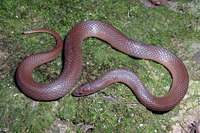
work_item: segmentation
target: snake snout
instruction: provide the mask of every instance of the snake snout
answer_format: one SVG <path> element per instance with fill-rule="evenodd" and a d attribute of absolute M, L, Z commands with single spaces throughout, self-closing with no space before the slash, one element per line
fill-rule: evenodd
<path fill-rule="evenodd" d="M 87 83 L 85 83 L 81 85 L 76 89 L 72 92 L 72 95 L 77 97 L 84 96 L 91 94 L 90 89 L 90 87 L 89 82 Z"/>
<path fill-rule="evenodd" d="M 80 97 L 84 94 L 83 93 L 81 89 L 79 89 L 79 87 L 72 92 L 72 96 L 79 97 Z"/>

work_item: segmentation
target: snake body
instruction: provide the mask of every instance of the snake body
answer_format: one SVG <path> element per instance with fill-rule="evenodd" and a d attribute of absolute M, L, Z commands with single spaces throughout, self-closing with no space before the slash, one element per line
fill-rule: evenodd
<path fill-rule="evenodd" d="M 18 85 L 24 94 L 36 100 L 46 101 L 58 99 L 62 97 L 71 90 L 79 78 L 82 70 L 82 42 L 85 38 L 92 37 L 98 38 L 107 42 L 114 48 L 124 53 L 133 57 L 152 60 L 161 64 L 165 66 L 170 72 L 172 76 L 173 80 L 170 91 L 165 96 L 161 97 L 156 97 L 149 92 L 139 78 L 134 73 L 127 70 L 117 69 L 109 72 L 100 78 L 92 82 L 86 83 L 78 87 L 72 94 L 75 96 L 79 96 L 88 95 L 97 91 L 98 91 L 115 82 L 121 82 L 129 86 L 136 96 L 141 103 L 147 108 L 151 110 L 158 111 L 166 111 L 171 109 L 175 107 L 182 100 L 186 93 L 188 88 L 189 80 L 187 69 L 180 59 L 175 55 L 167 50 L 161 47 L 145 44 L 140 43 L 130 39 L 118 30 L 112 26 L 106 23 L 99 21 L 83 21 L 72 28 L 68 36 L 65 41 L 64 52 L 64 67 L 62 72 L 58 79 L 53 82 L 49 83 L 39 83 L 33 80 L 32 75 L 33 70 L 38 66 L 45 63 L 55 59 L 59 55 L 63 48 L 63 43 L 62 39 L 56 32 L 46 29 L 42 29 L 32 30 L 24 32 L 25 34 L 39 32 L 46 32 L 52 34 L 56 38 L 57 42 L 56 47 L 52 50 L 47 52 L 34 54 L 30 56 L 25 58 L 20 64 L 17 70 L 16 74 L 16 78 Z"/>

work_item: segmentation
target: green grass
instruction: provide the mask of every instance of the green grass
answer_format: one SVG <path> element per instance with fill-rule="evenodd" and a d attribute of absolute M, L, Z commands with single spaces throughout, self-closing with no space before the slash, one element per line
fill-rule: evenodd
<path fill-rule="evenodd" d="M 9 130 L 6 132 L 40 132 L 59 131 L 59 126 L 53 129 L 52 125 L 59 120 L 63 121 L 63 125 L 71 128 L 65 132 L 83 132 L 78 128 L 77 124 L 94 125 L 95 128 L 91 132 L 134 132 L 147 132 L 151 133 L 158 132 L 167 132 L 172 130 L 172 126 L 175 122 L 171 118 L 179 114 L 180 106 L 175 107 L 173 110 L 164 114 L 154 114 L 139 103 L 128 87 L 122 84 L 113 84 L 100 92 L 96 93 L 92 96 L 78 98 L 72 97 L 70 93 L 60 99 L 58 106 L 56 101 L 48 102 L 35 102 L 21 93 L 15 83 L 14 77 L 17 67 L 22 60 L 29 55 L 50 50 L 55 46 L 55 41 L 53 37 L 45 33 L 37 33 L 29 35 L 23 35 L 22 32 L 26 30 L 42 28 L 47 28 L 55 31 L 59 33 L 64 40 L 72 27 L 85 20 L 100 20 L 109 23 L 121 31 L 130 38 L 140 42 L 164 47 L 184 60 L 190 73 L 192 71 L 187 60 L 193 50 L 190 43 L 185 42 L 200 42 L 199 25 L 199 16 L 188 10 L 180 13 L 181 9 L 190 1 L 183 0 L 178 2 L 176 7 L 172 10 L 167 7 L 163 7 L 146 9 L 139 0 L 123 1 L 125 0 L 104 0 L 100 1 L 96 0 L 53 0 L 45 1 L 33 0 L 27 1 L 1 0 L 0 5 L 0 64 L 0 77 L 1 81 L 0 86 L 0 130 Z M 162 96 L 166 94 L 169 87 L 172 81 L 170 74 L 163 66 L 151 61 L 134 59 L 113 49 L 107 44 L 97 39 L 89 38 L 83 42 L 83 72 L 78 82 L 75 87 L 85 82 L 93 80 L 101 76 L 110 70 L 118 68 L 123 68 L 131 70 L 138 74 L 138 75 L 150 91 L 157 96 Z M 57 59 L 53 61 L 36 68 L 33 74 L 33 78 L 40 83 L 49 82 L 57 79 L 62 69 L 62 56 L 60 55 Z M 122 104 L 101 100 L 106 96 L 111 96 L 116 97 L 122 101 Z M 189 102 L 199 97 L 199 90 L 194 96 L 190 95 Z M 127 105 L 125 102 L 135 102 L 136 104 Z M 196 87 L 191 88 L 191 90 L 197 90 L 199 82 Z M 183 103 L 187 102 L 186 99 Z"/>

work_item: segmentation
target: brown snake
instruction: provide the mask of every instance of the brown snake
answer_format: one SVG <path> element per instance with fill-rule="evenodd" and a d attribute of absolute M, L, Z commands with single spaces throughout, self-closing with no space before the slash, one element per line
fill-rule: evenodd
<path fill-rule="evenodd" d="M 82 70 L 82 42 L 85 38 L 90 37 L 95 37 L 103 40 L 110 44 L 114 48 L 124 53 L 133 57 L 152 60 L 161 64 L 165 66 L 170 72 L 172 76 L 173 80 L 170 91 L 169 90 L 168 94 L 162 97 L 156 97 L 149 92 L 139 78 L 134 73 L 127 70 L 118 69 L 109 72 L 100 78 L 92 82 L 86 83 L 78 87 L 72 94 L 75 96 L 81 96 L 90 94 L 100 90 L 111 84 L 115 82 L 121 82 L 129 86 L 136 96 L 141 103 L 147 108 L 151 110 L 158 111 L 167 111 L 171 109 L 177 105 L 183 98 L 187 91 L 189 82 L 188 72 L 185 66 L 179 58 L 172 53 L 160 47 L 146 44 L 143 44 L 130 39 L 115 28 L 108 24 L 100 21 L 85 21 L 78 24 L 73 28 L 71 30 L 65 42 L 65 48 L 64 53 L 65 57 L 64 62 L 64 67 L 62 72 L 58 79 L 53 82 L 49 83 L 38 83 L 32 79 L 32 74 L 33 70 L 38 66 L 45 63 L 55 59 L 61 52 L 63 48 L 63 43 L 62 39 L 56 32 L 46 29 L 42 29 L 32 30 L 24 32 L 25 34 L 39 32 L 46 32 L 52 34 L 56 38 L 57 42 L 56 47 L 52 50 L 47 52 L 34 54 L 24 59 L 20 64 L 17 70 L 16 74 L 16 78 L 18 85 L 24 94 L 36 100 L 46 101 L 58 99 L 62 97 L 71 90 L 79 78 Z"/>

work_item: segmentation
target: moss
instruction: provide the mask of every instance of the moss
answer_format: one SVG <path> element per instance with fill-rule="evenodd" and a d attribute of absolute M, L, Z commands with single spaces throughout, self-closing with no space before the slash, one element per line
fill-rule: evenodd
<path fill-rule="evenodd" d="M 162 7 L 149 9 L 145 9 L 140 1 L 106 0 L 99 1 L 97 0 L 53 0 L 45 1 L 33 0 L 27 1 L 1 0 L 0 5 L 0 49 L 1 47 L 0 60 L 1 64 L 0 71 L 1 82 L 0 87 L 0 129 L 8 129 L 8 132 L 45 132 L 51 130 L 51 125 L 58 119 L 69 122 L 70 128 L 69 132 L 72 131 L 82 132 L 77 128 L 77 124 L 94 125 L 95 129 L 91 132 L 166 132 L 171 130 L 172 120 L 170 118 L 178 114 L 179 106 L 167 113 L 161 115 L 155 114 L 143 107 L 137 100 L 128 87 L 122 84 L 114 84 L 99 92 L 92 96 L 80 98 L 75 98 L 68 94 L 59 100 L 59 105 L 56 101 L 48 102 L 42 102 L 36 103 L 19 91 L 14 78 L 15 72 L 18 65 L 25 57 L 34 53 L 43 52 L 52 49 L 55 45 L 55 41 L 53 37 L 48 34 L 43 33 L 39 33 L 28 35 L 23 35 L 22 32 L 26 30 L 41 28 L 46 28 L 57 31 L 61 36 L 64 39 L 75 24 L 85 20 L 100 20 L 109 23 L 121 31 L 130 38 L 140 42 L 164 47 L 176 54 L 183 53 L 187 53 L 189 48 L 191 47 L 189 43 L 183 43 L 189 38 L 199 41 L 200 35 L 198 29 L 199 19 L 188 11 L 180 12 L 182 8 L 181 4 L 189 1 L 179 1 L 176 10 L 172 10 L 168 7 Z M 87 81 L 94 80 L 110 70 L 118 68 L 123 68 L 131 70 L 137 73 L 147 87 L 154 95 L 158 96 L 165 95 L 169 89 L 160 89 L 169 87 L 172 82 L 169 72 L 162 66 L 152 61 L 140 60 L 133 58 L 114 50 L 106 43 L 94 38 L 87 38 L 83 43 L 83 72 L 78 82 L 75 87 Z M 57 78 L 62 70 L 62 55 L 55 60 L 43 65 L 35 69 L 33 75 L 34 79 L 41 83 L 51 82 Z M 102 99 L 106 96 L 111 96 L 111 95 L 122 101 L 122 103 L 109 102 Z M 126 104 L 128 102 L 135 104 Z"/>

